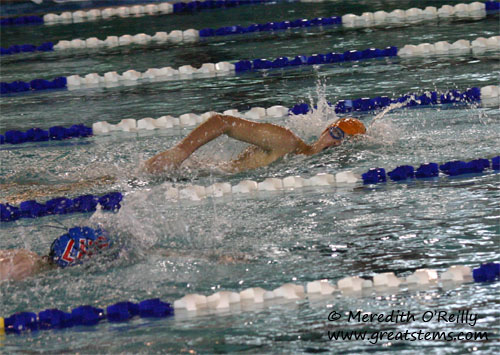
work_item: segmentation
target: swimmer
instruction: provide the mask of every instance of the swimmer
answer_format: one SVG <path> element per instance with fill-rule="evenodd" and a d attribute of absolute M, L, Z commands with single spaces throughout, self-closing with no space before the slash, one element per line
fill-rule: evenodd
<path fill-rule="evenodd" d="M 310 145 L 305 142 L 288 129 L 274 124 L 255 122 L 231 116 L 217 114 L 213 116 L 194 130 L 176 146 L 153 157 L 145 162 L 145 170 L 150 173 L 159 173 L 169 169 L 178 168 L 192 153 L 205 144 L 221 135 L 225 134 L 230 137 L 252 145 L 239 154 L 235 160 L 222 164 L 219 168 L 228 172 L 233 173 L 257 168 L 268 165 L 287 154 L 313 155 L 333 146 L 339 146 L 345 138 L 352 136 L 366 133 L 366 129 L 362 122 L 354 118 L 342 118 L 328 126 L 322 133 L 317 141 Z M 36 183 L 22 184 L 16 183 L 0 184 L 0 191 L 8 193 L 5 195 L 0 193 L 0 203 L 9 203 L 13 204 L 42 197 L 51 197 L 63 193 L 68 194 L 81 190 L 116 183 L 117 179 L 109 175 L 97 178 L 53 186 Z"/>
<path fill-rule="evenodd" d="M 0 250 L 0 282 L 8 280 L 18 281 L 52 269 L 63 268 L 80 264 L 94 255 L 102 252 L 113 244 L 105 231 L 99 228 L 96 229 L 88 227 L 75 227 L 69 229 L 68 232 L 55 239 L 50 248 L 48 255 L 41 256 L 36 253 L 23 249 L 4 250 Z M 226 264 L 238 262 L 246 262 L 251 259 L 246 255 L 197 255 L 205 258 L 210 261 Z M 167 257 L 182 257 L 189 256 L 189 252 L 169 251 L 160 249 L 160 255 Z"/>
<path fill-rule="evenodd" d="M 47 256 L 41 256 L 36 253 L 24 249 L 4 250 L 0 250 L 0 281 L 9 280 L 20 280 L 47 270 L 53 269 L 58 267 L 62 268 L 81 263 L 85 257 L 89 257 L 107 247 L 111 244 L 105 232 L 100 229 L 95 229 L 88 227 L 73 227 L 68 232 L 55 239 L 51 246 Z"/>
<path fill-rule="evenodd" d="M 366 129 L 362 122 L 354 118 L 342 118 L 327 127 L 322 133 L 317 141 L 310 145 L 306 143 L 287 128 L 269 123 L 259 123 L 232 116 L 216 114 L 212 116 L 205 122 L 198 126 L 179 143 L 170 149 L 158 154 L 145 162 L 145 170 L 150 173 L 159 173 L 169 169 L 176 169 L 194 152 L 202 146 L 223 134 L 240 141 L 252 144 L 234 160 L 227 163 L 223 168 L 230 172 L 238 172 L 268 165 L 287 154 L 294 154 L 311 155 L 316 154 L 330 147 L 340 145 L 346 137 L 366 133 Z"/>

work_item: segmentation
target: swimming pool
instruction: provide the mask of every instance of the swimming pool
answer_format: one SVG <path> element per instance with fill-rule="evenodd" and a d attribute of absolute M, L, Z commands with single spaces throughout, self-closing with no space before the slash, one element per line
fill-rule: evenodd
<path fill-rule="evenodd" d="M 118 213 L 75 214 L 21 220 L 1 224 L 0 249 L 24 248 L 45 254 L 54 238 L 63 232 L 47 226 L 101 224 L 115 233 L 117 258 L 101 258 L 77 267 L 53 271 L 25 281 L 4 283 L 0 288 L 1 315 L 52 308 L 67 310 L 83 304 L 103 307 L 124 300 L 138 301 L 156 297 L 171 303 L 189 293 L 211 294 L 219 290 L 239 291 L 254 286 L 271 290 L 289 282 L 303 285 L 313 280 L 328 279 L 334 282 L 346 276 L 366 276 L 389 271 L 402 277 L 424 267 L 443 271 L 452 265 L 476 266 L 499 260 L 498 175 L 492 173 L 374 185 L 330 186 L 226 196 L 195 201 L 173 201 L 165 197 L 172 183 L 179 187 L 191 184 L 207 186 L 219 181 L 234 184 L 246 179 L 261 181 L 268 177 L 313 176 L 318 173 L 363 172 L 372 167 L 394 168 L 399 165 L 490 158 L 499 154 L 499 108 L 439 105 L 414 109 L 399 109 L 389 112 L 369 132 L 368 137 L 312 157 L 288 157 L 268 167 L 234 175 L 211 170 L 206 161 L 232 158 L 245 146 L 222 138 L 201 149 L 181 173 L 168 178 L 152 178 L 139 170 L 140 162 L 182 138 L 192 128 L 116 133 L 82 139 L 0 146 L 0 183 L 42 183 L 55 187 L 67 182 L 109 175 L 117 177 L 114 182 L 65 194 L 67 198 L 88 193 L 125 192 L 122 207 Z M 124 324 L 103 322 L 99 325 L 0 337 L 0 344 L 7 353 L 27 351 L 98 353 L 139 352 L 243 352 L 262 353 L 399 351 L 405 353 L 479 351 L 492 354 L 499 343 L 498 311 L 494 306 L 499 293 L 497 283 L 438 284 L 428 287 L 405 286 L 397 290 L 377 290 L 230 308 L 222 311 L 178 312 L 174 317 L 156 320 L 134 319 Z M 238 109 L 243 112 L 252 107 L 289 106 L 302 102 L 382 96 L 396 97 L 407 93 L 498 85 L 498 52 L 488 54 L 406 59 L 394 58 L 243 73 L 224 77 L 161 81 L 129 86 L 86 88 L 70 91 L 53 91 L 1 96 L 1 131 L 108 121 L 115 124 L 123 119 Z M 191 65 L 198 67 L 201 63 L 317 53 L 455 40 L 499 35 L 498 14 L 485 19 L 380 29 L 348 30 L 337 27 L 251 35 L 252 41 L 227 36 L 196 44 L 134 46 L 88 53 L 68 52 L 2 57 L 2 81 L 20 80 L 133 69 L 143 71 L 152 67 Z M 345 2 L 260 4 L 189 14 L 119 19 L 78 24 L 2 29 L 2 48 L 13 44 L 88 37 L 225 26 L 383 10 L 444 5 L 442 1 Z M 328 330 L 379 331 L 488 331 L 488 341 L 407 341 L 329 340 Z M 479 316 L 476 324 L 414 321 L 407 323 L 328 321 L 328 315 L 334 310 L 344 314 L 357 311 L 386 314 L 399 310 L 421 314 L 437 310 L 452 312 L 467 310 Z M 309 141 L 333 118 L 315 115 L 271 119 L 273 123 L 284 124 Z M 23 191 L 23 187 L 1 189 L 1 200 Z M 357 114 L 367 124 L 372 114 Z"/>

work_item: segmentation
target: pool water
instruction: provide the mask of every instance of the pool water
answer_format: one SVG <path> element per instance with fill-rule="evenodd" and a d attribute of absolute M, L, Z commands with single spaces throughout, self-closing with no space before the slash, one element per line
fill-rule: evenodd
<path fill-rule="evenodd" d="M 65 197 L 120 191 L 126 194 L 120 211 L 27 219 L 1 224 L 0 249 L 25 248 L 45 255 L 53 239 L 64 232 L 54 227 L 99 224 L 111 231 L 116 241 L 109 253 L 76 267 L 50 271 L 24 281 L 6 282 L 0 286 L 1 315 L 52 308 L 67 310 L 83 304 L 103 307 L 124 300 L 139 301 L 156 296 L 170 303 L 188 293 L 211 294 L 219 290 L 240 291 L 251 286 L 270 290 L 288 282 L 301 284 L 320 279 L 337 280 L 346 276 L 366 276 L 389 271 L 404 277 L 421 268 L 445 269 L 456 264 L 476 267 L 481 263 L 499 261 L 499 175 L 493 173 L 368 186 L 320 187 L 191 201 L 177 202 L 164 198 L 169 186 L 210 185 L 215 182 L 261 181 L 268 177 L 305 176 L 346 171 L 361 173 L 375 166 L 391 170 L 400 165 L 491 158 L 500 152 L 500 109 L 461 105 L 392 110 L 371 126 L 367 136 L 311 157 L 288 156 L 268 167 L 232 175 L 211 168 L 210 162 L 234 158 L 246 145 L 222 137 L 199 150 L 178 173 L 165 177 L 152 177 L 140 171 L 141 162 L 176 143 L 189 132 L 190 128 L 134 133 L 121 132 L 84 139 L 0 146 L 0 184 L 25 184 L 0 190 L 2 202 L 25 191 L 27 183 L 39 183 L 38 191 L 76 181 L 110 175 L 114 182 L 67 192 Z M 498 299 L 499 282 L 443 285 L 311 298 L 262 306 L 237 307 L 221 312 L 180 313 L 171 318 L 156 320 L 135 319 L 123 324 L 101 322 L 98 326 L 0 337 L 0 352 L 159 353 L 201 352 L 296 353 L 308 352 L 357 353 L 390 351 L 404 353 L 496 353 L 500 342 Z M 246 73 L 238 75 L 140 84 L 126 87 L 100 88 L 4 96 L 0 98 L 1 131 L 108 121 L 115 124 L 122 119 L 221 111 L 233 108 L 243 111 L 255 106 L 292 105 L 303 101 L 317 103 L 362 97 L 389 96 L 499 84 L 498 52 L 477 56 L 406 59 L 397 58 Z M 369 30 L 348 30 L 336 27 L 242 37 L 222 37 L 197 44 L 130 47 L 91 53 L 66 52 L 1 57 L 2 82 L 133 69 L 144 72 L 147 68 L 246 59 L 277 57 L 430 42 L 487 37 L 499 34 L 499 18 L 496 14 L 480 21 L 466 21 Z M 1 45 L 68 39 L 210 27 L 383 10 L 444 5 L 442 1 L 339 1 L 319 3 L 282 2 L 187 14 L 123 19 L 83 24 L 2 28 Z M 352 311 L 383 313 L 399 310 L 421 314 L 431 309 L 452 312 L 467 310 L 479 316 L 476 324 L 427 322 L 395 323 L 328 321 L 332 309 L 344 315 Z M 327 333 L 341 329 L 360 331 L 487 331 L 488 341 L 406 341 L 330 340 Z M 274 123 L 286 125 L 310 143 L 335 116 L 315 113 L 304 116 L 270 119 Z M 359 114 L 359 118 L 368 125 L 374 114 Z"/>

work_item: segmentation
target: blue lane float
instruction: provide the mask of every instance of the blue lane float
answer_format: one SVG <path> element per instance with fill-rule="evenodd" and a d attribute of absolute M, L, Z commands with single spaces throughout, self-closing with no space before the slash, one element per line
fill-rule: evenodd
<path fill-rule="evenodd" d="M 393 181 L 400 181 L 417 178 L 417 179 L 437 177 L 439 176 L 439 170 L 443 173 L 449 176 L 457 176 L 467 174 L 483 173 L 485 169 L 490 169 L 495 171 L 500 170 L 500 156 L 496 156 L 490 160 L 486 159 L 476 159 L 468 162 L 460 161 L 451 161 L 440 165 L 438 170 L 438 163 L 428 163 L 420 165 L 415 171 L 413 166 L 407 165 L 399 166 L 386 174 L 385 169 L 381 168 L 373 168 L 362 174 L 363 184 L 375 184 L 387 181 L 387 175 Z"/>
<path fill-rule="evenodd" d="M 481 101 L 481 88 L 473 87 L 462 92 L 458 90 L 451 90 L 441 94 L 435 91 L 428 92 L 420 95 L 416 94 L 406 94 L 392 99 L 386 96 L 381 96 L 373 98 L 360 98 L 352 100 L 339 100 L 334 106 L 336 114 L 340 114 L 354 112 L 363 112 L 372 111 L 383 108 L 395 103 L 400 103 L 407 107 L 434 105 L 435 104 L 447 104 L 470 103 Z M 306 114 L 311 111 L 311 106 L 305 103 L 295 104 L 290 110 L 290 113 L 297 115 Z"/>
<path fill-rule="evenodd" d="M 221 27 L 216 29 L 212 28 L 206 28 L 199 30 L 199 36 L 203 38 L 219 36 L 224 36 L 259 32 L 278 31 L 299 28 L 335 25 L 342 25 L 342 18 L 338 16 L 331 16 L 333 17 L 320 18 L 320 17 L 309 20 L 305 18 L 288 21 L 261 23 L 263 24 L 253 24 L 244 27 L 239 25 Z"/>
<path fill-rule="evenodd" d="M 0 83 L 0 95 L 3 95 L 13 93 L 25 92 L 46 90 L 53 89 L 60 89 L 67 88 L 67 81 L 66 77 L 58 77 L 53 80 L 35 79 L 29 82 L 19 81 L 9 82 L 11 83 L 3 82 Z"/>
<path fill-rule="evenodd" d="M 159 298 L 145 300 L 139 303 L 129 302 L 120 302 L 109 306 L 105 309 L 94 307 L 89 305 L 85 305 L 74 308 L 70 312 L 66 312 L 53 308 L 42 311 L 37 314 L 33 312 L 19 312 L 5 318 L 1 318 L 3 325 L 0 329 L 0 333 L 3 331 L 9 334 L 17 334 L 42 330 L 60 329 L 78 326 L 94 326 L 106 319 L 110 322 L 122 322 L 127 321 L 136 316 L 143 318 L 164 318 L 174 316 L 174 309 L 170 303 L 162 302 Z"/>
<path fill-rule="evenodd" d="M 299 55 L 294 58 L 283 57 L 279 57 L 273 60 L 262 59 L 246 60 L 241 60 L 235 63 L 234 62 L 236 72 L 241 72 L 254 70 L 291 67 L 295 66 L 308 65 L 329 64 L 363 60 L 388 57 L 396 57 L 399 49 L 393 45 L 384 49 L 371 48 L 359 51 L 360 50 L 351 50 L 340 53 L 313 54 L 312 56 Z"/>
<path fill-rule="evenodd" d="M 45 130 L 38 128 L 32 128 L 24 132 L 15 130 L 6 131 L 3 135 L 0 135 L 0 144 L 19 144 L 29 142 L 39 142 L 53 140 L 61 140 L 73 138 L 89 137 L 93 135 L 92 128 L 81 124 L 77 124 L 67 128 L 60 126 L 54 126 L 49 128 L 49 130 Z"/>
<path fill-rule="evenodd" d="M 51 42 L 45 42 L 38 46 L 32 44 L 14 45 L 9 46 L 11 47 L 6 48 L 0 47 L 0 54 L 1 56 L 21 53 L 34 52 L 41 51 L 39 52 L 44 52 L 53 51 L 54 49 L 54 44 Z"/>
<path fill-rule="evenodd" d="M 16 17 L 4 18 L 0 19 L 0 26 L 4 27 L 5 26 L 9 26 L 30 25 L 39 25 L 44 23 L 44 21 L 42 17 L 34 15 L 35 16 L 24 16 Z"/>
<path fill-rule="evenodd" d="M 112 192 L 102 196 L 90 195 L 85 195 L 70 199 L 62 197 L 51 199 L 44 204 L 33 200 L 24 201 L 20 203 L 18 207 L 8 204 L 0 204 L 0 222 L 7 222 L 14 221 L 22 218 L 35 218 L 53 215 L 61 215 L 75 213 L 83 213 L 92 212 L 96 210 L 98 203 L 103 210 L 112 211 L 118 211 L 121 207 L 120 203 L 124 196 L 119 192 Z"/>
<path fill-rule="evenodd" d="M 230 8 L 242 5 L 245 5 L 272 2 L 274 0 L 207 0 L 205 1 L 177 2 L 173 4 L 173 12 L 176 13 L 188 12 L 192 12 L 210 9 L 221 8 Z"/>

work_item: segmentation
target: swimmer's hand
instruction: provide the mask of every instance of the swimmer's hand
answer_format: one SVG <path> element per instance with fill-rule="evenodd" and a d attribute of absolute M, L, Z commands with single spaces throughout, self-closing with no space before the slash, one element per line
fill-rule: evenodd
<path fill-rule="evenodd" d="M 160 173 L 166 170 L 177 169 L 188 156 L 183 150 L 177 147 L 173 148 L 158 154 L 146 161 L 145 166 L 145 170 L 151 174 Z"/>

